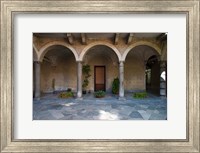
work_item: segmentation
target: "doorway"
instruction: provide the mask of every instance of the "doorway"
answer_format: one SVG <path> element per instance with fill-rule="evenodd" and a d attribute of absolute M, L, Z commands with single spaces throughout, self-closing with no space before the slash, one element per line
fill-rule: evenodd
<path fill-rule="evenodd" d="M 101 90 L 105 91 L 106 87 L 106 83 L 105 81 L 106 75 L 105 66 L 94 66 L 94 87 L 95 91 Z"/>

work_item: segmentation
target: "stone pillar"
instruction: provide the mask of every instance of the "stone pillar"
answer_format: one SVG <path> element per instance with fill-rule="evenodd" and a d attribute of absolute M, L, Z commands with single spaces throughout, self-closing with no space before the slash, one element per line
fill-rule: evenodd
<path fill-rule="evenodd" d="M 119 83 L 120 81 L 119 88 L 119 100 L 125 100 L 124 95 L 124 65 L 123 61 L 120 61 L 119 66 Z"/>
<path fill-rule="evenodd" d="M 41 74 L 40 67 L 40 62 L 36 61 L 34 63 L 35 72 L 34 76 L 35 74 L 35 80 L 34 85 L 35 83 L 35 93 L 34 97 L 39 100 L 40 98 L 40 72 Z"/>
<path fill-rule="evenodd" d="M 82 65 L 81 61 L 78 61 L 77 64 L 77 99 L 80 100 L 82 99 Z"/>
<path fill-rule="evenodd" d="M 144 61 L 144 88 L 145 92 L 147 90 L 146 87 L 147 89 L 146 84 L 147 80 L 146 79 L 146 67 L 147 61 Z"/>

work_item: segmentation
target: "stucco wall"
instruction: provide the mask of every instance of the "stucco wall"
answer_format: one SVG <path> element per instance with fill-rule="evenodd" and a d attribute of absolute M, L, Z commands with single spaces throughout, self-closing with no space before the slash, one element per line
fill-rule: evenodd
<path fill-rule="evenodd" d="M 41 63 L 41 86 L 42 92 L 46 92 L 45 93 L 54 91 L 65 90 L 68 88 L 72 88 L 72 90 L 76 91 L 77 81 L 77 65 L 74 59 L 66 58 L 65 58 L 57 62 L 57 67 L 52 67 L 51 64 L 45 61 Z M 124 65 L 124 74 L 125 82 L 124 80 L 125 89 L 126 91 L 141 90 L 145 89 L 144 78 L 144 66 L 142 65 L 140 60 L 133 56 L 128 56 L 126 61 Z M 95 57 L 88 61 L 87 64 L 89 64 L 91 68 L 91 76 L 89 79 L 90 83 L 87 89 L 88 90 L 94 91 L 94 66 L 105 66 L 106 68 L 106 91 L 111 91 L 113 79 L 118 76 L 119 71 L 119 67 L 118 62 L 114 62 L 108 58 L 104 57 L 105 56 L 101 56 L 99 57 Z M 53 79 L 55 79 L 55 85 L 53 89 L 53 86 Z"/>
<path fill-rule="evenodd" d="M 112 83 L 115 77 L 118 77 L 118 63 L 114 62 L 107 57 L 106 57 L 102 55 L 101 56 L 95 57 L 93 57 L 93 58 L 89 60 L 87 64 L 89 64 L 91 68 L 91 77 L 89 79 L 90 83 L 89 84 L 88 89 L 94 91 L 94 66 L 105 66 L 106 70 L 106 91 L 111 91 L 112 85 Z"/>
<path fill-rule="evenodd" d="M 161 57 L 162 62 L 163 61 L 167 61 L 167 41 L 163 42 L 162 52 Z"/>
<path fill-rule="evenodd" d="M 128 54 L 128 55 L 124 64 L 124 86 L 126 91 L 143 90 L 145 89 L 145 69 L 144 62 L 138 57 L 134 55 L 136 54 Z"/>
<path fill-rule="evenodd" d="M 54 90 L 58 91 L 61 90 L 65 90 L 68 88 L 72 88 L 72 90 L 76 91 L 77 81 L 76 77 L 77 75 L 77 66 L 74 58 L 70 56 L 69 57 L 65 56 L 60 58 L 57 61 L 57 65 L 55 66 L 51 66 L 51 64 L 49 62 L 43 61 L 41 65 L 41 91 L 44 92 L 51 92 Z M 55 79 L 55 84 L 53 88 L 53 85 L 53 79 Z"/>

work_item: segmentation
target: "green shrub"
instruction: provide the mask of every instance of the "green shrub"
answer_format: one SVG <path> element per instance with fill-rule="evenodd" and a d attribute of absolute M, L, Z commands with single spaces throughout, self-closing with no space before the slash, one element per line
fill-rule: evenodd
<path fill-rule="evenodd" d="M 136 92 L 138 93 L 134 93 L 133 96 L 133 97 L 138 99 L 142 99 L 147 97 L 147 92 Z"/>
<path fill-rule="evenodd" d="M 114 94 L 118 94 L 119 92 L 119 78 L 115 78 L 112 84 L 112 93 Z"/>
<path fill-rule="evenodd" d="M 68 91 L 67 92 L 63 92 L 58 95 L 59 98 L 69 98 L 74 96 L 73 93 L 74 92 Z"/>
<path fill-rule="evenodd" d="M 89 79 L 91 75 L 90 73 L 91 71 L 90 65 L 86 64 L 88 65 L 83 65 L 82 69 L 83 77 L 84 77 L 82 87 L 84 92 L 85 91 L 86 91 L 87 86 L 88 88 L 89 83 Z"/>
<path fill-rule="evenodd" d="M 94 95 L 96 98 L 101 98 L 105 96 L 105 92 L 101 90 L 97 91 L 94 93 Z"/>

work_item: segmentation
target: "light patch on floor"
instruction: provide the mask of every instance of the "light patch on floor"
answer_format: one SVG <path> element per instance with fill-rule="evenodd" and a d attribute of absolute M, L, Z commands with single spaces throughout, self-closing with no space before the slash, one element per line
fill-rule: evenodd
<path fill-rule="evenodd" d="M 76 103 L 68 103 L 64 104 L 61 105 L 68 107 L 74 105 Z"/>
<path fill-rule="evenodd" d="M 109 112 L 103 111 L 105 110 L 101 110 L 100 109 L 99 114 L 100 112 L 99 119 L 104 120 L 119 120 L 118 116 L 115 114 L 113 114 Z"/>

